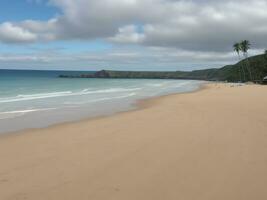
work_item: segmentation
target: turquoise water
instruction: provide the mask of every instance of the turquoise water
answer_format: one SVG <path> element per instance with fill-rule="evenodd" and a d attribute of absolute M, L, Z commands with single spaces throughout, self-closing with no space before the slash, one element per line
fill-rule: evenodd
<path fill-rule="evenodd" d="M 61 74 L 80 74 L 85 72 L 37 71 L 26 71 L 0 70 L 0 132 L 14 131 L 29 128 L 33 128 L 42 127 L 61 122 L 77 120 L 89 117 L 111 114 L 125 110 L 134 109 L 134 103 L 138 100 L 172 93 L 192 91 L 198 88 L 200 82 L 187 80 L 170 80 L 124 79 L 69 79 L 57 78 Z"/>

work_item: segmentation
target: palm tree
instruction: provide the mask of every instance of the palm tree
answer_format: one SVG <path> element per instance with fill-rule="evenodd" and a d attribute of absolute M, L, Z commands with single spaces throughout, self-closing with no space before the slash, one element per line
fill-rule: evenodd
<path fill-rule="evenodd" d="M 240 44 L 241 48 L 241 52 L 242 51 L 245 58 L 247 62 L 247 69 L 249 73 L 250 77 L 250 80 L 252 80 L 252 75 L 249 64 L 248 55 L 248 50 L 249 50 L 251 45 L 249 41 L 247 40 L 243 40 L 243 42 L 242 40 Z"/>
<path fill-rule="evenodd" d="M 240 56 L 240 52 L 242 51 L 240 43 L 235 43 L 233 46 L 234 51 L 237 53 L 239 60 L 240 61 L 241 60 Z M 243 77 L 245 82 L 245 73 L 243 69 L 242 62 L 239 64 L 241 64 L 240 67 L 240 80 L 242 83 L 242 71 L 243 73 Z"/>

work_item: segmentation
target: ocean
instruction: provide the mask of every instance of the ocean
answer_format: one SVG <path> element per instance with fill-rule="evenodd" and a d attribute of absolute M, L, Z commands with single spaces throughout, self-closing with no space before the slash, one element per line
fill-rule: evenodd
<path fill-rule="evenodd" d="M 91 117 L 110 115 L 118 112 L 130 110 L 136 108 L 136 102 L 139 100 L 175 93 L 189 92 L 197 89 L 201 83 L 200 81 L 182 80 L 138 79 L 75 79 L 59 78 L 60 73 L 65 75 L 72 74 L 94 73 L 92 72 L 58 71 L 41 71 L 19 70 L 0 70 L 0 133 L 12 132 L 25 129 L 46 127 L 54 124 L 79 120 Z"/>

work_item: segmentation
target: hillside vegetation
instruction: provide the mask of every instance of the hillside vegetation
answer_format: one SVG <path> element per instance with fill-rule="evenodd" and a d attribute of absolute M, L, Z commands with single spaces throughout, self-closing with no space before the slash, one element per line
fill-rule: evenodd
<path fill-rule="evenodd" d="M 267 55 L 257 55 L 243 60 L 236 64 L 232 65 L 228 65 L 218 69 L 213 69 L 197 70 L 189 72 L 180 71 L 172 72 L 166 72 L 132 71 L 118 71 L 104 70 L 97 72 L 93 74 L 84 74 L 76 76 L 62 75 L 59 77 L 68 78 L 134 78 L 157 79 L 187 79 L 200 80 L 219 81 L 223 81 L 236 82 L 240 81 L 244 82 L 251 81 L 250 76 L 250 71 L 253 81 L 261 81 L 267 74 Z"/>
<path fill-rule="evenodd" d="M 248 60 L 245 59 L 236 64 L 232 65 L 228 65 L 216 70 L 215 70 L 213 74 L 208 72 L 206 75 L 208 80 L 211 79 L 219 80 L 224 81 L 240 81 L 240 79 L 245 82 L 250 81 L 248 68 L 249 69 L 250 69 L 252 75 L 252 79 L 255 81 L 259 81 L 263 79 L 267 74 L 267 59 L 266 55 L 259 55 L 248 58 Z"/>

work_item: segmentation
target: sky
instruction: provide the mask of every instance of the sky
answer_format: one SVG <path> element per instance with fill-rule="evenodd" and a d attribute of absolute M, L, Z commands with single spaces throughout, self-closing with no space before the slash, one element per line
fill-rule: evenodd
<path fill-rule="evenodd" d="M 0 68 L 5 69 L 70 70 L 99 70 L 103 69 L 124 70 L 158 70 L 162 71 L 183 70 L 189 71 L 199 69 L 218 67 L 238 62 L 238 57 L 233 51 L 233 43 L 246 39 L 250 41 L 252 45 L 249 54 L 254 55 L 262 53 L 267 47 L 267 0 L 137 0 L 0 0 Z"/>

